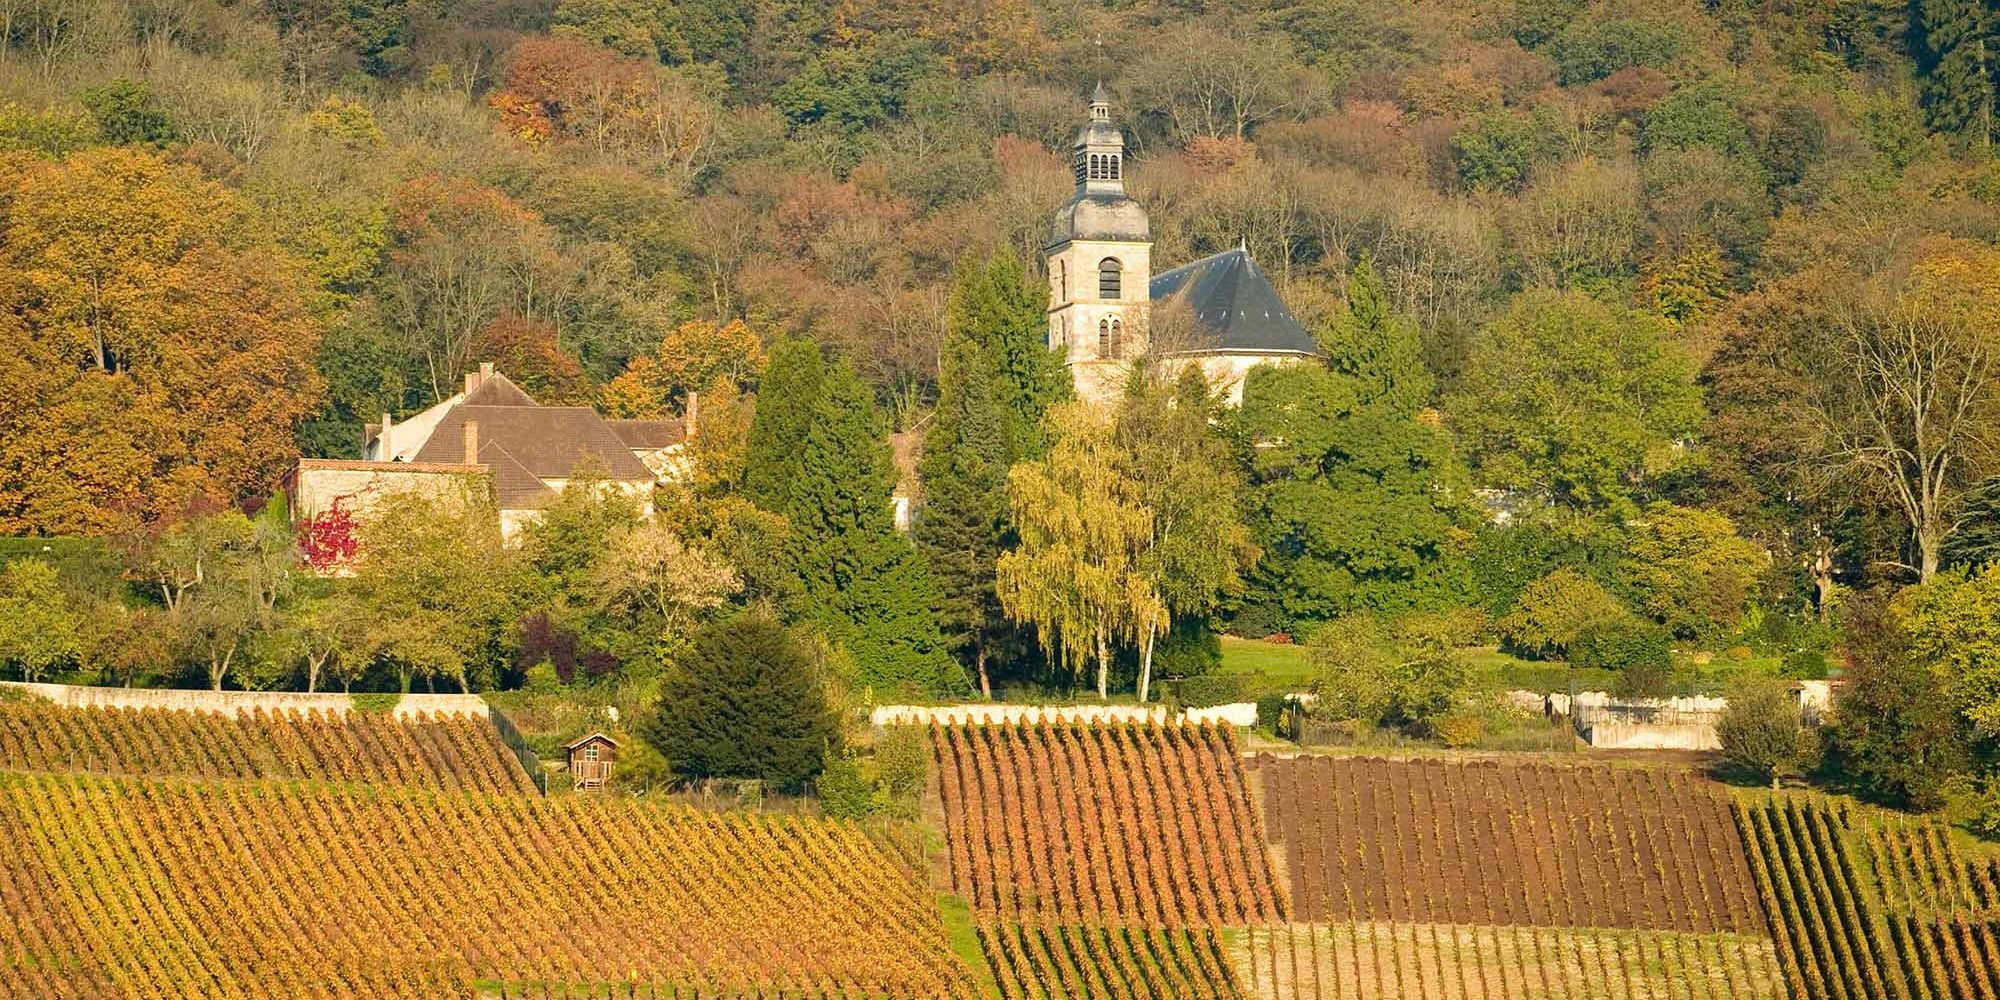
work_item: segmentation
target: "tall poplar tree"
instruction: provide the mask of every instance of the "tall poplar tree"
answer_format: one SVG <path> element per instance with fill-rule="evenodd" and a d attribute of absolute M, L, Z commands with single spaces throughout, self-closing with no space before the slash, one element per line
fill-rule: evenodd
<path fill-rule="evenodd" d="M 916 686 L 933 695 L 964 692 L 963 674 L 949 656 L 938 620 L 939 593 L 916 549 L 895 528 L 891 497 L 896 478 L 891 449 L 871 392 L 843 359 L 827 367 L 819 397 L 807 415 L 804 441 L 790 482 L 789 515 L 802 594 L 793 604 L 794 617 L 815 624 L 853 655 L 861 683 L 875 687 Z"/>
<path fill-rule="evenodd" d="M 791 502 L 792 482 L 797 475 L 812 414 L 822 395 L 826 364 L 818 344 L 803 338 L 784 341 L 773 349 L 757 395 L 756 408 L 746 444 L 744 492 L 754 504 L 772 513 L 783 513 Z"/>

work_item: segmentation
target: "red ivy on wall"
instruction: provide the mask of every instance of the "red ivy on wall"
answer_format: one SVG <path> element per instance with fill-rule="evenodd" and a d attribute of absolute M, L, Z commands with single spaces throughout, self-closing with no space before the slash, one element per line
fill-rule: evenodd
<path fill-rule="evenodd" d="M 358 550 L 358 525 L 353 515 L 337 499 L 328 510 L 310 517 L 301 524 L 301 544 L 305 560 L 312 569 L 323 572 L 331 570 L 352 560 Z"/>

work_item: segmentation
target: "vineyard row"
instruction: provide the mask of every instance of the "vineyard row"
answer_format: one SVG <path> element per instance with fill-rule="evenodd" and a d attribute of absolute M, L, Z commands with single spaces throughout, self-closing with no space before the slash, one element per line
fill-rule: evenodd
<path fill-rule="evenodd" d="M 1233 730 L 1205 725 L 1032 724 L 934 726 L 932 740 L 954 884 L 980 913 L 1011 918 L 1035 915 L 1055 923 L 1084 924 L 1106 920 L 1152 927 L 1215 926 L 1282 919 L 1288 905 L 1267 861 L 1262 826 L 1250 796 Z"/>
<path fill-rule="evenodd" d="M 1768 939 L 1743 935 L 1595 929 L 1360 922 L 1344 924 L 1253 927 L 1230 949 L 1230 959 L 1246 995 L 1257 1000 L 1524 1000 L 1559 997 L 1580 1000 L 1634 1000 L 1670 997 L 1679 1000 L 1785 1000 L 1784 982 Z"/>
<path fill-rule="evenodd" d="M 1995 898 L 1991 866 L 1967 866 L 1951 848 L 1941 829 L 1931 822 L 1888 825 L 1856 817 L 1847 807 L 1822 801 L 1788 798 L 1735 804 L 1779 954 L 1796 995 L 1846 1000 L 1991 1000 L 2000 995 L 2000 933 L 1993 910 L 1967 905 Z"/>
<path fill-rule="evenodd" d="M 1726 797 L 1684 772 L 1650 769 L 1323 757 L 1257 759 L 1273 841 L 1285 854 L 1294 909 L 1301 920 L 1588 927 L 1746 933 L 1761 928 L 1762 916 Z"/>
<path fill-rule="evenodd" d="M 1149 930 L 1140 928 L 984 922 L 979 929 L 981 945 L 995 974 L 1003 1000 L 1150 1000 L 1155 997 L 1182 1000 L 1236 1000 L 1240 998 L 1215 931 L 1209 929 Z"/>
<path fill-rule="evenodd" d="M 488 721 L 461 715 L 401 720 L 387 714 L 254 711 L 240 715 L 164 709 L 66 707 L 38 701 L 0 701 L 0 769 L 49 773 L 79 772 L 118 775 L 228 779 L 274 778 L 369 782 L 437 788 L 525 793 L 533 790 L 529 778 Z"/>
<path fill-rule="evenodd" d="M 373 787 L 0 776 L 0 996 L 82 998 L 410 998 L 457 995 L 465 982 L 642 985 L 710 995 L 797 995 L 922 998 L 971 996 L 969 971 L 951 951 L 935 899 L 917 874 L 852 825 L 812 820 L 716 814 L 636 800 L 502 796 Z"/>

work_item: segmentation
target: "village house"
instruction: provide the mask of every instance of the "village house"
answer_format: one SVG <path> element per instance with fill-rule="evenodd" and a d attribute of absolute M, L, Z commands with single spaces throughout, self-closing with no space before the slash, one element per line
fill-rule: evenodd
<path fill-rule="evenodd" d="M 682 475 L 684 442 L 698 413 L 698 402 L 690 397 L 686 420 L 612 420 L 588 406 L 544 406 L 487 363 L 465 376 L 463 391 L 398 423 L 386 412 L 380 423 L 366 424 L 362 460 L 303 459 L 284 481 L 295 518 L 308 519 L 338 507 L 359 519 L 386 496 L 415 492 L 435 495 L 465 486 L 468 476 L 486 480 L 496 501 L 503 538 L 515 539 L 580 471 L 602 481 L 604 488 L 640 498 L 649 514 L 653 487 Z"/>
<path fill-rule="evenodd" d="M 1315 339 L 1302 328 L 1243 245 L 1152 275 L 1150 222 L 1146 211 L 1123 187 L 1124 138 L 1111 116 L 1108 96 L 1100 84 L 1089 105 L 1089 117 L 1072 146 L 1075 193 L 1056 213 L 1045 249 L 1050 293 L 1048 347 L 1065 351 L 1079 399 L 1103 402 L 1121 392 L 1131 362 L 1149 352 L 1172 365 L 1199 365 L 1232 404 L 1240 404 L 1244 377 L 1258 364 L 1293 364 L 1319 355 Z"/>

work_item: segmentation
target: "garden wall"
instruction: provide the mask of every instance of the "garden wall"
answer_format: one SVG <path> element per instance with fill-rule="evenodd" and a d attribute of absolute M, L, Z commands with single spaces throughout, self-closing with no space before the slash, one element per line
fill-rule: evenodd
<path fill-rule="evenodd" d="M 261 708 L 266 711 L 313 710 L 340 715 L 356 711 L 353 697 L 339 693 L 258 692 L 93 687 L 40 683 L 0 682 L 0 687 L 30 692 L 57 704 L 70 707 L 145 708 L 208 712 L 236 715 Z M 433 715 L 457 713 L 485 719 L 491 714 L 485 701 L 474 694 L 403 694 L 392 710 L 394 718 L 405 719 L 421 714 Z"/>
<path fill-rule="evenodd" d="M 1165 706 L 1113 705 L 1037 705 L 994 703 L 964 703 L 944 706 L 894 705 L 877 706 L 869 716 L 874 726 L 968 723 L 983 724 L 1037 722 L 1166 722 L 1170 717 Z M 1177 717 L 1189 722 L 1221 722 L 1239 726 L 1254 726 L 1257 721 L 1257 706 L 1253 703 L 1233 703 L 1185 711 Z"/>

